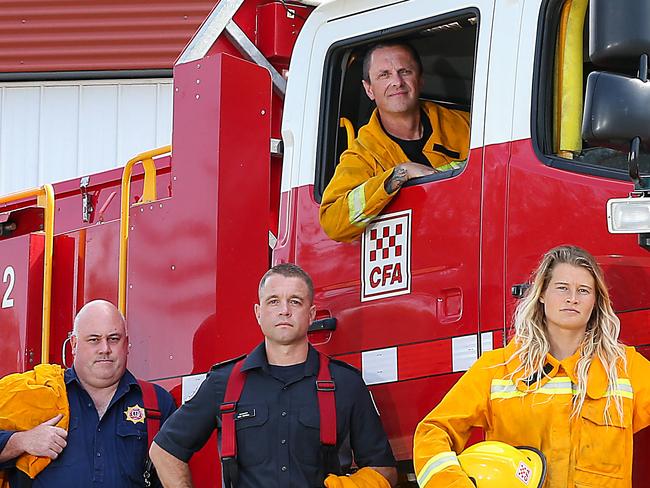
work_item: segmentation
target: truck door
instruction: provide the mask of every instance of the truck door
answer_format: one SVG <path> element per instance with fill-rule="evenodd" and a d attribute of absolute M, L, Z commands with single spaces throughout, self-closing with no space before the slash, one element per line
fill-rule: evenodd
<path fill-rule="evenodd" d="M 581 130 L 587 81 L 590 71 L 611 71 L 628 76 L 637 71 L 636 58 L 630 58 L 629 62 L 611 66 L 605 60 L 609 54 L 598 45 L 599 51 L 590 60 L 586 43 L 599 38 L 591 29 L 604 23 L 595 23 L 588 3 L 557 0 L 543 3 L 538 15 L 526 15 L 522 32 L 540 32 L 539 40 L 522 35 L 517 66 L 517 93 L 532 93 L 532 105 L 524 98 L 516 100 L 514 120 L 516 135 L 513 139 L 508 181 L 509 195 L 506 244 L 507 250 L 506 280 L 512 284 L 526 282 L 533 266 L 549 248 L 562 244 L 577 244 L 592 253 L 603 268 L 615 311 L 621 323 L 620 340 L 650 358 L 650 288 L 650 263 L 647 250 L 639 246 L 638 235 L 612 234 L 608 232 L 606 206 L 608 199 L 624 197 L 634 189 L 628 175 L 628 147 L 611 148 L 599 147 L 582 138 Z M 649 475 L 646 460 L 650 439 L 650 433 L 647 429 L 635 435 L 633 486 L 644 486 Z M 626 52 L 631 38 L 635 44 L 634 27 L 643 23 L 627 22 L 617 34 L 622 37 L 607 43 L 612 52 Z M 626 17 L 637 19 L 639 13 L 630 8 L 621 10 L 621 17 L 611 16 L 613 22 L 625 22 Z M 650 174 L 650 157 L 643 149 L 639 163 L 641 174 Z M 630 117 L 623 109 L 626 105 L 617 99 L 623 117 Z M 537 54 L 531 65 L 527 52 Z"/>
<path fill-rule="evenodd" d="M 488 53 L 493 5 L 492 0 L 477 0 L 458 10 L 453 1 L 432 2 L 424 0 L 395 3 L 356 14 L 322 8 L 322 15 L 332 15 L 316 32 L 307 66 L 301 65 L 299 50 L 308 48 L 298 41 L 292 65 L 289 92 L 293 73 L 308 69 L 309 80 L 301 100 L 293 91 L 286 100 L 285 114 L 292 114 L 294 109 L 305 115 L 301 121 L 285 115 L 285 170 L 291 171 L 291 189 L 283 197 L 290 220 L 280 238 L 275 261 L 294 260 L 312 275 L 316 288 L 317 319 L 336 318 L 336 330 L 322 330 L 311 340 L 322 350 L 359 367 L 376 400 L 397 456 L 403 460 L 411 458 L 411 438 L 416 424 L 442 396 L 457 377 L 476 359 L 479 349 L 479 275 L 483 157 L 483 131 Z M 329 239 L 319 225 L 319 201 L 342 151 L 346 148 L 347 134 L 338 126 L 342 117 L 349 119 L 356 132 L 367 121 L 372 109 L 361 87 L 361 59 L 370 42 L 397 38 L 409 41 L 422 56 L 425 80 L 422 98 L 468 112 L 472 120 L 469 158 L 461 169 L 431 176 L 400 190 L 399 194 L 356 241 L 344 243 Z M 483 348 L 492 348 L 492 333 L 483 337 Z M 331 328 L 331 320 L 317 323 L 325 329 Z M 415 399 L 408 393 L 421 392 Z"/>

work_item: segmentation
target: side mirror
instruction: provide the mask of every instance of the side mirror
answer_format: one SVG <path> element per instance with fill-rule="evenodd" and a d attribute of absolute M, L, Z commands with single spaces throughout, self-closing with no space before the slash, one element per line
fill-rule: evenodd
<path fill-rule="evenodd" d="M 639 245 L 650 251 L 650 178 L 640 175 L 638 160 L 640 148 L 650 149 L 650 84 L 648 80 L 648 57 L 650 53 L 650 1 L 644 0 L 589 0 L 589 57 L 595 65 L 603 68 L 630 74 L 638 69 L 636 78 L 620 74 L 604 72 L 591 72 L 587 81 L 582 129 L 582 137 L 593 145 L 618 149 L 629 146 L 629 173 L 636 190 L 626 199 L 613 199 L 608 202 L 607 210 L 609 231 L 613 233 L 639 233 Z"/>
<path fill-rule="evenodd" d="M 650 115 L 645 114 L 650 100 L 650 86 L 647 82 L 648 74 L 648 56 L 650 52 L 650 3 L 646 0 L 589 0 L 589 55 L 592 62 L 598 66 L 630 74 L 637 70 L 637 78 L 620 74 L 601 72 L 590 72 L 587 82 L 582 130 L 583 138 L 594 145 L 619 149 L 629 146 L 629 172 L 637 190 L 650 188 L 648 181 L 639 175 L 638 156 L 641 147 L 650 148 Z"/>
<path fill-rule="evenodd" d="M 608 202 L 607 210 L 609 231 L 613 233 L 638 233 L 640 246 L 650 250 L 650 179 L 639 174 L 638 155 L 641 147 L 650 148 L 650 113 L 647 109 L 650 105 L 650 84 L 647 80 L 606 72 L 593 72 L 588 76 L 585 100 L 582 129 L 582 137 L 587 141 L 597 146 L 619 149 L 629 145 L 630 151 L 628 160 L 630 177 L 635 184 L 635 190 L 629 199 L 613 199 Z"/>
<path fill-rule="evenodd" d="M 582 138 L 597 146 L 619 149 L 627 143 L 630 147 L 628 160 L 630 177 L 638 190 L 648 189 L 650 181 L 639 174 L 638 156 L 641 147 L 650 148 L 650 113 L 646 110 L 650 101 L 650 84 L 647 79 L 647 55 L 643 54 L 640 63 L 639 78 L 633 78 L 623 75 L 604 72 L 591 72 L 587 80 L 582 129 Z"/>
<path fill-rule="evenodd" d="M 616 149 L 628 148 L 631 140 L 637 137 L 641 139 L 643 145 L 647 148 L 650 144 L 650 86 L 649 82 L 619 74 L 595 71 L 589 74 L 587 82 L 582 129 L 582 136 L 585 140 L 598 146 L 609 147 Z"/>
<path fill-rule="evenodd" d="M 597 66 L 617 71 L 633 72 L 637 69 L 639 57 L 642 53 L 650 54 L 650 3 L 646 0 L 590 0 L 589 11 L 589 55 L 592 62 Z"/>

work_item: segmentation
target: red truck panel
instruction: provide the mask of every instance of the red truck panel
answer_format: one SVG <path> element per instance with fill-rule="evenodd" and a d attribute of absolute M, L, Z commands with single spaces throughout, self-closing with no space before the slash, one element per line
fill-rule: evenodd
<path fill-rule="evenodd" d="M 6 240 L 0 240 L 0 327 L 2 338 L 0 342 L 0 376 L 10 373 L 26 371 L 33 368 L 41 360 L 41 334 L 43 279 L 43 264 L 44 236 L 39 234 L 29 234 Z"/>

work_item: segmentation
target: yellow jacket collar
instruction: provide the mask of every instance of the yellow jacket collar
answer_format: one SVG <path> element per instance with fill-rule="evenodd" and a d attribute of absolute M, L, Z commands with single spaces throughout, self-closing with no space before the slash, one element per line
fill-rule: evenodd
<path fill-rule="evenodd" d="M 434 147 L 438 145 L 450 151 L 458 153 L 458 157 L 449 159 L 465 159 L 462 155 L 468 150 L 464 145 L 469 143 L 458 136 L 454 130 L 444 130 L 443 125 L 443 117 L 441 113 L 442 107 L 434 103 L 428 102 L 422 102 L 421 108 L 430 120 L 432 127 L 432 133 L 425 146 L 422 152 L 429 153 L 435 153 Z"/>
<path fill-rule="evenodd" d="M 546 374 L 540 378 L 536 377 L 530 377 L 522 370 L 518 370 L 522 364 L 519 356 L 515 354 L 518 348 L 516 341 L 513 338 L 507 345 L 504 350 L 504 355 L 506 374 L 506 378 L 511 378 L 516 387 L 519 391 L 526 392 L 533 391 L 547 383 L 549 379 L 554 377 L 557 373 L 559 369 L 559 365 L 555 365 L 552 370 L 545 369 Z"/>
<path fill-rule="evenodd" d="M 363 131 L 363 136 L 356 139 L 365 149 L 371 153 L 377 164 L 385 170 L 407 161 L 407 157 L 399 145 L 385 133 L 380 121 L 377 109 L 375 107 L 368 123 L 360 129 L 360 136 Z M 467 147 L 458 147 L 461 138 L 451 130 L 444 131 L 442 127 L 442 117 L 440 112 L 444 109 L 434 103 L 425 101 L 420 103 L 421 108 L 429 119 L 432 127 L 432 132 L 422 152 L 431 154 L 435 152 L 433 148 L 438 145 L 462 155 L 467 152 Z"/>
<path fill-rule="evenodd" d="M 573 355 L 561 361 L 558 360 L 550 354 L 547 354 L 545 372 L 541 379 L 536 377 L 534 378 L 524 377 L 524 371 L 519 371 L 515 372 L 521 364 L 521 362 L 518 356 L 513 356 L 517 349 L 517 344 L 512 339 L 504 349 L 505 366 L 507 373 L 507 377 L 511 378 L 519 391 L 525 392 L 532 391 L 544 385 L 552 378 L 556 377 L 560 371 L 567 375 L 571 380 L 573 384 L 578 384 L 575 368 L 580 356 L 579 350 Z M 605 369 L 598 357 L 594 357 L 589 368 L 587 383 L 587 395 L 593 399 L 597 399 L 601 398 L 606 394 L 608 386 L 608 381 Z"/>
<path fill-rule="evenodd" d="M 365 149 L 371 153 L 376 162 L 384 171 L 406 161 L 406 156 L 399 145 L 384 132 L 379 117 L 378 111 L 375 107 L 373 111 L 368 124 L 360 129 L 360 136 L 357 140 Z M 400 158 L 399 162 L 396 158 Z M 363 131 L 363 138 L 361 136 Z"/>

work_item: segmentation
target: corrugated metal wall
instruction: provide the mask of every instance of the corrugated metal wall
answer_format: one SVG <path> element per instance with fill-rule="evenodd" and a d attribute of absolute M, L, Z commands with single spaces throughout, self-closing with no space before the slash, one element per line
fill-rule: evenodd
<path fill-rule="evenodd" d="M 120 80 L 4 83 L 0 85 L 0 194 L 93 173 L 123 165 L 137 153 L 171 143 L 172 99 L 172 79 L 150 80 Z"/>
<path fill-rule="evenodd" d="M 0 5 L 0 72 L 20 72 L 116 70 L 168 69 L 201 23 L 218 1 L 214 0 L 1 0 Z"/>
<path fill-rule="evenodd" d="M 4 73 L 6 82 L 0 84 L 0 194 L 34 186 L 94 173 L 122 165 L 137 153 L 171 143 L 172 79 L 115 79 L 91 81 L 93 71 L 111 72 L 115 78 L 120 78 L 122 69 L 131 71 L 171 69 L 174 61 L 218 0 L 0 0 L 0 78 Z M 78 72 L 78 79 L 71 81 L 34 81 L 46 79 L 58 80 L 56 72 Z M 13 82 L 16 76 L 28 81 Z"/>

